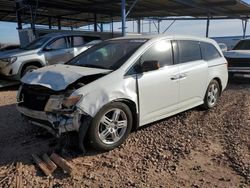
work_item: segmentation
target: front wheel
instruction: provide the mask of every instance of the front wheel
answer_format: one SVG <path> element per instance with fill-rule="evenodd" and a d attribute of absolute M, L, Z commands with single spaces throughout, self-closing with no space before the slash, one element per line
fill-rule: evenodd
<path fill-rule="evenodd" d="M 221 92 L 221 90 L 219 84 L 216 80 L 212 80 L 209 85 L 207 89 L 206 94 L 204 98 L 204 104 L 201 106 L 205 109 L 209 109 L 212 108 L 216 105 Z"/>
<path fill-rule="evenodd" d="M 131 131 L 132 127 L 132 115 L 131 111 L 128 106 L 120 102 L 114 102 L 104 106 L 96 115 L 92 121 L 92 122 L 89 129 L 89 137 L 90 143 L 95 149 L 105 151 L 111 150 L 117 147 L 123 143 L 128 136 L 128 135 Z"/>

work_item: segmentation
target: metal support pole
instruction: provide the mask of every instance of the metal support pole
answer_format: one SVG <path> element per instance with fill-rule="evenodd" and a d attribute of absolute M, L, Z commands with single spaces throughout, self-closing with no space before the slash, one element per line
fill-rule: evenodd
<path fill-rule="evenodd" d="M 139 18 L 137 21 L 137 31 L 139 35 L 141 32 L 141 20 Z"/>
<path fill-rule="evenodd" d="M 209 37 L 209 33 L 210 21 L 210 11 L 207 18 L 206 32 L 206 37 L 208 38 Z"/>
<path fill-rule="evenodd" d="M 31 23 L 31 28 L 35 36 L 35 21 L 33 8 L 31 5 L 30 7 L 31 21 L 30 25 Z"/>
<path fill-rule="evenodd" d="M 160 34 L 160 24 L 161 20 L 158 20 L 158 25 L 157 30 L 158 28 L 158 34 Z"/>
<path fill-rule="evenodd" d="M 20 5 L 19 2 L 16 2 L 16 13 L 17 23 L 17 27 L 18 31 L 20 29 L 22 29 L 22 24 L 21 13 L 19 9 L 20 9 Z"/>
<path fill-rule="evenodd" d="M 111 17 L 111 26 L 112 38 L 114 37 L 114 30 L 113 17 Z"/>
<path fill-rule="evenodd" d="M 48 18 L 49 25 L 49 29 L 52 29 L 51 17 Z"/>
<path fill-rule="evenodd" d="M 61 20 L 62 19 L 58 18 L 58 30 L 61 30 Z"/>
<path fill-rule="evenodd" d="M 121 11 L 122 25 L 122 36 L 125 36 L 126 34 L 126 0 L 121 0 Z"/>
<path fill-rule="evenodd" d="M 103 31 L 103 23 L 100 23 L 100 29 L 102 33 Z"/>
<path fill-rule="evenodd" d="M 94 14 L 94 32 L 97 32 L 98 27 L 97 29 L 98 26 L 97 25 L 97 14 Z"/>
<path fill-rule="evenodd" d="M 242 22 L 244 22 L 243 25 L 243 38 L 247 37 L 246 36 L 247 27 L 248 19 L 247 19 Z"/>

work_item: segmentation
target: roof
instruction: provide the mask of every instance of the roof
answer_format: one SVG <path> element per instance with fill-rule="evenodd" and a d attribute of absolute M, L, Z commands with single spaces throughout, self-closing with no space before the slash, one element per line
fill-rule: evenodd
<path fill-rule="evenodd" d="M 22 19 L 24 23 L 30 23 L 30 7 L 33 7 L 35 23 L 43 25 L 49 25 L 49 18 L 51 18 L 52 25 L 57 25 L 60 17 L 62 26 L 72 26 L 77 27 L 89 24 L 94 22 L 94 13 L 96 13 L 98 22 L 106 23 L 111 22 L 111 16 L 116 21 L 120 20 L 121 10 L 121 0 L 91 0 L 93 1 L 85 0 L 53 0 L 49 1 L 45 0 L 20 0 L 17 2 L 21 2 L 19 10 L 22 14 Z M 156 17 L 161 17 L 190 16 L 198 18 L 203 18 L 207 16 L 209 11 L 212 17 L 221 18 L 236 18 L 247 17 L 250 13 L 250 6 L 242 1 L 240 0 L 139 0 L 136 5 L 132 10 L 128 17 L 130 19 Z M 12 0 L 0 0 L 0 20 L 5 21 L 16 22 L 16 3 Z M 128 11 L 135 0 L 126 0 L 126 8 Z"/>
<path fill-rule="evenodd" d="M 111 40 L 132 39 L 147 39 L 149 40 L 154 39 L 152 40 L 164 39 L 164 38 L 168 39 L 172 40 L 171 39 L 175 40 L 176 38 L 176 40 L 180 39 L 185 40 L 195 40 L 199 41 L 210 42 L 214 43 L 214 40 L 209 38 L 200 37 L 184 35 L 176 35 L 160 34 L 156 34 L 152 35 L 133 35 L 122 37 L 110 39 Z"/>

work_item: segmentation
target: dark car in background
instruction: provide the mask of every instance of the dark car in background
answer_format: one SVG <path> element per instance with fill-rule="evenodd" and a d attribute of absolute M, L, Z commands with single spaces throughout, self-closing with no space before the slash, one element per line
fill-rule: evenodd
<path fill-rule="evenodd" d="M 228 70 L 231 77 L 245 77 L 250 78 L 250 38 L 249 38 L 239 41 L 233 49 L 224 53 L 224 55 L 226 58 L 228 62 Z"/>

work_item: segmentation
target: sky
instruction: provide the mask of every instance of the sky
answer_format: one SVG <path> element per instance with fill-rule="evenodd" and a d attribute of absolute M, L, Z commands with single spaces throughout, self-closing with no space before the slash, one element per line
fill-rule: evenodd
<path fill-rule="evenodd" d="M 242 28 L 242 24 L 241 20 L 211 20 L 210 25 L 209 37 L 230 36 L 238 36 L 243 34 Z M 194 21 L 176 21 L 165 34 L 174 35 L 172 34 L 183 35 L 205 36 L 206 30 L 206 21 L 196 20 Z M 17 25 L 16 23 L 0 22 L 0 43 L 19 43 L 18 33 L 16 29 Z M 163 32 L 169 25 L 172 21 L 161 21 L 161 32 Z M 149 32 L 149 25 L 147 21 L 143 21 L 143 32 Z M 127 32 L 133 32 L 133 26 L 132 22 L 127 22 Z M 115 23 L 114 26 L 115 31 L 121 31 L 121 23 Z M 247 28 L 247 35 L 250 35 L 250 22 Z M 156 29 L 152 23 L 152 32 L 156 33 Z M 104 28 L 108 29 L 110 27 L 106 25 Z M 250 0 L 245 0 L 245 2 L 250 3 Z"/>

